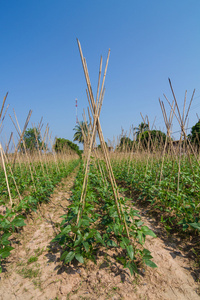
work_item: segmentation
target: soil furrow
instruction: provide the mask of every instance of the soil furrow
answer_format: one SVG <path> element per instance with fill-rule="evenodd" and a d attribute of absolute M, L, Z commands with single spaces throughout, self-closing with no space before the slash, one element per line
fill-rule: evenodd
<path fill-rule="evenodd" d="M 140 212 L 145 225 L 149 226 L 158 236 L 157 238 L 147 237 L 145 247 L 151 251 L 153 257 L 153 261 L 157 264 L 158 268 L 154 269 L 147 267 L 141 271 L 141 274 L 136 276 L 130 276 L 129 270 L 124 270 L 122 266 L 116 262 L 114 256 L 116 253 L 116 249 L 110 250 L 100 249 L 97 258 L 97 265 L 88 260 L 85 265 L 77 264 L 72 264 L 68 266 L 63 265 L 59 259 L 61 250 L 57 244 L 51 244 L 51 241 L 59 231 L 60 216 L 66 213 L 72 188 L 76 173 L 76 170 L 58 186 L 51 198 L 49 203 L 41 205 L 36 213 L 32 213 L 27 220 L 27 225 L 20 234 L 16 234 L 15 239 L 20 242 L 13 251 L 4 267 L 4 271 L 1 275 L 0 288 L 0 299 L 4 300 L 25 299 L 23 300 L 36 299 L 58 300 L 71 299 L 110 299 L 115 300 L 124 299 L 187 300 L 189 299 L 196 300 L 200 299 L 197 293 L 198 286 L 191 274 L 190 263 L 183 253 L 179 250 L 175 244 L 169 243 L 159 237 L 159 226 L 148 217 L 146 217 L 145 213 L 141 208 Z"/>

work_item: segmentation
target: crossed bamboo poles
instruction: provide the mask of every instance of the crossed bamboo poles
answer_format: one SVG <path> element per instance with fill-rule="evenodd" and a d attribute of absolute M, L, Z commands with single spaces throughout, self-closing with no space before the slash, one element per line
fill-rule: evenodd
<path fill-rule="evenodd" d="M 7 143 L 5 153 L 2 146 L 0 142 L 0 157 L 2 162 L 2 166 L 4 171 L 6 182 L 8 192 L 10 201 L 10 207 L 12 207 L 13 203 L 13 202 L 10 190 L 6 167 L 6 163 L 12 176 L 17 193 L 20 200 L 22 199 L 18 188 L 15 180 L 13 172 L 15 165 L 16 159 L 18 156 L 18 150 L 22 141 L 24 148 L 26 156 L 28 160 L 28 163 L 33 184 L 34 189 L 36 192 L 35 182 L 33 176 L 33 172 L 31 166 L 30 159 L 27 152 L 25 143 L 23 138 L 31 116 L 32 112 L 31 110 L 30 110 L 28 115 L 22 133 L 21 131 L 15 111 L 13 110 L 16 121 L 16 124 L 14 121 L 11 116 L 12 115 L 9 115 L 19 136 L 19 140 L 17 145 L 16 147 L 14 141 L 13 136 L 13 132 L 11 132 L 11 133 L 8 144 Z M 8 109 L 9 105 L 6 107 L 5 112 L 4 110 L 5 104 L 7 98 L 8 92 L 4 98 L 0 113 L 0 131 L 3 127 L 3 122 L 5 118 L 6 113 Z M 9 145 L 12 139 L 13 139 L 13 143 L 15 147 L 14 157 L 12 161 L 12 168 L 11 166 L 8 159 L 7 154 L 9 150 Z M 41 129 L 41 128 L 41 121 L 38 127 L 39 133 Z M 35 135 L 38 143 L 36 132 L 35 131 Z M 42 142 L 44 145 L 44 140 Z M 45 140 L 45 135 L 44 138 Z"/>
<path fill-rule="evenodd" d="M 172 94 L 174 99 L 171 105 L 170 101 L 168 99 L 164 93 L 164 96 L 168 103 L 171 109 L 169 118 L 168 120 L 167 116 L 163 102 L 159 100 L 163 115 L 165 123 L 167 130 L 167 137 L 169 137 L 170 145 L 174 153 L 178 163 L 178 172 L 177 193 L 178 196 L 179 192 L 179 185 L 181 169 L 181 155 L 182 141 L 183 137 L 186 144 L 186 151 L 192 171 L 194 177 L 194 171 L 191 159 L 190 152 L 188 148 L 191 150 L 199 166 L 200 166 L 200 165 L 193 147 L 190 141 L 187 137 L 185 128 L 186 122 L 188 118 L 189 113 L 193 99 L 195 92 L 195 88 L 194 90 L 188 106 L 186 114 L 185 114 L 187 90 L 185 92 L 183 111 L 182 116 L 179 108 L 176 98 L 172 85 L 171 81 L 172 80 L 168 79 Z M 171 135 L 171 127 L 173 118 L 174 114 L 179 124 L 181 129 L 181 133 L 179 141 L 179 155 L 176 154 L 174 148 L 172 144 Z M 160 177 L 160 181 L 161 183 L 162 174 L 163 162 L 162 160 L 162 165 Z M 166 147 L 166 142 L 165 145 L 163 153 L 163 161 Z M 176 108 L 178 113 L 175 112 Z M 186 142 L 187 140 L 188 144 Z"/>
<path fill-rule="evenodd" d="M 114 195 L 115 202 L 117 209 L 118 217 L 122 223 L 123 221 L 126 232 L 128 239 L 129 237 L 129 232 L 122 206 L 120 200 L 120 198 L 116 182 L 114 176 L 109 157 L 107 148 L 105 143 L 103 134 L 99 118 L 102 106 L 105 89 L 104 85 L 106 76 L 109 59 L 110 54 L 110 50 L 109 48 L 106 64 L 102 82 L 100 89 L 100 84 L 102 68 L 102 56 L 100 62 L 99 74 L 97 90 L 96 101 L 95 101 L 92 89 L 88 71 L 86 61 L 83 55 L 80 43 L 77 38 L 78 46 L 81 58 L 83 68 L 87 86 L 87 92 L 88 100 L 90 108 L 93 118 L 92 132 L 89 146 L 85 168 L 85 172 L 79 209 L 77 217 L 77 226 L 78 224 L 85 206 L 86 191 L 87 187 L 89 170 L 89 166 L 92 149 L 94 144 L 97 131 L 99 137 L 104 156 L 109 177 L 113 191 Z"/>

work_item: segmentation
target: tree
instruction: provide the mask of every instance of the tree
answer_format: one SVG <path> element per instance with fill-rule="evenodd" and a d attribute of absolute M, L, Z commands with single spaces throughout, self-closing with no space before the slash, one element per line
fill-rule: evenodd
<path fill-rule="evenodd" d="M 133 146 L 133 142 L 129 137 L 123 136 L 122 136 L 120 140 L 120 143 L 118 147 L 120 150 L 129 150 L 129 151 L 131 150 Z"/>
<path fill-rule="evenodd" d="M 57 153 L 62 152 L 64 152 L 68 150 L 69 149 L 73 150 L 74 151 L 81 157 L 81 149 L 80 151 L 78 146 L 79 145 L 77 145 L 69 140 L 64 138 L 56 138 L 55 144 L 54 145 L 54 149 Z"/>
<path fill-rule="evenodd" d="M 78 141 L 79 143 L 83 143 L 84 146 L 85 138 L 87 138 L 88 134 L 88 127 L 89 125 L 85 122 L 82 121 L 78 124 L 77 124 L 73 130 L 75 130 L 76 131 L 73 138 L 73 141 Z"/>
<path fill-rule="evenodd" d="M 191 131 L 191 135 L 190 133 L 189 137 L 191 141 L 192 142 L 197 145 L 198 145 L 199 148 L 200 140 L 200 120 L 192 127 Z"/>
<path fill-rule="evenodd" d="M 142 122 L 141 122 L 138 127 L 134 127 L 135 132 L 136 136 L 136 140 L 140 134 L 144 132 L 149 130 L 149 125 Z"/>
<path fill-rule="evenodd" d="M 42 149 L 42 143 L 40 134 L 37 128 L 33 127 L 35 128 L 30 128 L 25 131 L 23 138 L 26 147 L 26 151 L 27 150 L 31 152 L 36 151 L 34 150 Z M 25 151 L 23 142 L 22 144 L 21 142 L 20 149 L 23 153 Z M 45 145 L 44 143 L 44 147 L 46 147 Z"/>
<path fill-rule="evenodd" d="M 149 145 L 150 150 L 152 150 L 159 147 L 164 145 L 166 138 L 166 134 L 162 132 L 159 130 L 148 130 L 150 131 L 145 131 L 139 134 L 138 139 L 137 137 L 138 142 L 140 140 L 141 143 L 145 150 L 146 149 L 147 149 Z"/>

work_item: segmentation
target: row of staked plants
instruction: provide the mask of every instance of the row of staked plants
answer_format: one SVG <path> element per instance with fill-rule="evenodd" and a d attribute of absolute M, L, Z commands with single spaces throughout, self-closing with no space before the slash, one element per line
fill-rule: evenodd
<path fill-rule="evenodd" d="M 199 166 L 197 160 L 192 157 L 189 159 L 184 155 L 179 162 L 171 156 L 163 158 L 153 156 L 148 159 L 146 154 L 145 157 L 129 159 L 130 158 L 118 159 L 112 159 L 112 165 L 116 179 L 129 190 L 136 192 L 137 200 L 150 205 L 150 210 L 153 212 L 157 211 L 160 212 L 161 221 L 169 231 L 188 232 L 199 235 L 200 231 L 200 179 Z M 161 174 L 161 168 L 162 170 L 162 177 Z"/>
<path fill-rule="evenodd" d="M 120 198 L 130 235 L 130 239 L 128 239 L 124 226 L 120 220 L 118 215 L 113 193 L 110 183 L 104 181 L 100 175 L 96 162 L 92 161 L 90 165 L 90 169 L 86 194 L 86 200 L 84 209 L 77 225 L 77 216 L 81 205 L 80 201 L 84 176 L 84 169 L 83 162 L 75 180 L 73 191 L 68 208 L 67 214 L 62 216 L 62 221 L 60 225 L 60 233 L 51 242 L 58 243 L 62 248 L 61 260 L 66 264 L 77 261 L 83 264 L 90 260 L 96 263 L 98 255 L 101 251 L 106 251 L 111 248 L 117 253 L 116 258 L 119 263 L 130 270 L 131 274 L 137 273 L 139 268 L 145 264 L 151 267 L 155 268 L 156 266 L 152 259 L 150 251 L 144 248 L 145 237 L 148 235 L 155 237 L 157 236 L 146 226 L 144 226 L 137 211 L 129 207 L 128 203 L 129 199 L 125 198 Z"/>
<path fill-rule="evenodd" d="M 32 211 L 36 211 L 38 204 L 48 200 L 53 191 L 55 186 L 60 182 L 62 178 L 67 177 L 79 163 L 79 160 L 75 159 L 70 161 L 59 160 L 58 162 L 51 161 L 50 163 L 33 162 L 29 165 L 26 163 L 17 163 L 11 174 L 9 164 L 6 165 L 7 174 L 12 199 L 12 206 L 10 203 L 5 177 L 4 171 L 0 169 L 0 180 L 1 184 L 0 189 L 0 205 L 1 209 L 0 214 L 0 262 L 10 255 L 10 251 L 14 249 L 11 245 L 10 239 L 13 232 L 18 231 L 20 227 L 25 226 L 26 215 Z M 2 272 L 2 268 L 0 264 L 0 272 Z M 30 172 L 30 167 L 32 170 L 32 176 Z M 17 193 L 16 185 L 18 189 Z M 20 193 L 20 198 L 18 193 Z"/>

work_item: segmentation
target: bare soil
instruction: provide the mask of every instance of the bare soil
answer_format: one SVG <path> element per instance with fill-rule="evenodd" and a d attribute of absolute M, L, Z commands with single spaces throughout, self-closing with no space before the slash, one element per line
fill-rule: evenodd
<path fill-rule="evenodd" d="M 116 252 L 110 250 L 106 252 L 102 250 L 98 252 L 97 265 L 90 261 L 83 265 L 79 264 L 66 266 L 59 260 L 61 250 L 50 242 L 59 231 L 58 226 L 61 220 L 59 217 L 66 213 L 75 175 L 75 171 L 58 186 L 51 198 L 49 203 L 41 205 L 36 213 L 32 213 L 27 220 L 27 224 L 21 232 L 15 235 L 15 248 L 4 266 L 4 271 L 1 275 L 0 286 L 0 299 L 4 300 L 23 299 L 23 300 L 34 299 L 62 300 L 67 299 L 110 299 L 114 300 L 123 299 L 130 299 L 183 300 L 187 299 L 196 300 L 200 299 L 200 297 L 197 292 L 199 287 L 192 275 L 192 263 L 178 247 L 175 242 L 169 242 L 159 236 L 162 232 L 158 225 L 149 218 L 145 216 L 145 212 L 141 209 L 142 218 L 145 224 L 151 228 L 158 236 L 157 238 L 148 237 L 144 246 L 152 252 L 153 260 L 159 268 L 155 269 L 148 267 L 141 269 L 141 274 L 136 276 L 131 276 L 129 270 L 124 270 L 120 264 L 116 263 L 115 256 Z"/>

